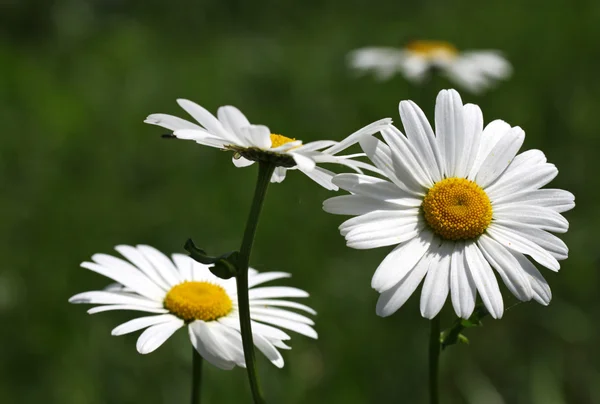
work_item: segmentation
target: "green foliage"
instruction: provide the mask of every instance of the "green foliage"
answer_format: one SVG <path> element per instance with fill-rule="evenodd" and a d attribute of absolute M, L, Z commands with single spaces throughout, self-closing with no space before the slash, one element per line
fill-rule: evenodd
<path fill-rule="evenodd" d="M 600 310 L 597 233 L 599 227 L 597 179 L 600 139 L 596 114 L 599 109 L 600 2 L 556 0 L 543 2 L 407 1 L 212 1 L 188 2 L 95 0 L 9 1 L 0 4 L 0 207 L 3 214 L 0 224 L 0 401 L 10 403 L 102 404 L 188 402 L 191 363 L 187 333 L 179 332 L 157 351 L 144 357 L 135 351 L 136 335 L 112 337 L 109 330 L 138 314 L 111 312 L 88 316 L 82 306 L 69 305 L 66 299 L 79 292 L 102 288 L 110 281 L 77 266 L 96 252 L 113 253 L 113 245 L 147 243 L 167 252 L 181 252 L 184 241 L 191 237 L 208 252 L 238 249 L 251 201 L 257 167 L 234 168 L 229 154 L 184 141 L 160 139 L 165 130 L 141 123 L 149 113 L 162 112 L 185 116 L 174 100 L 188 97 L 214 112 L 220 104 L 238 106 L 254 123 L 267 124 L 274 132 L 306 141 L 342 138 L 376 119 L 390 116 L 399 124 L 397 105 L 401 99 L 414 99 L 432 119 L 435 94 L 411 85 L 399 76 L 382 84 L 367 76 L 358 78 L 344 66 L 347 51 L 366 45 L 396 46 L 411 38 L 444 39 L 464 49 L 501 48 L 515 67 L 514 77 L 481 97 L 462 93 L 463 100 L 481 105 L 486 122 L 500 118 L 527 131 L 524 149 L 541 148 L 561 172 L 551 187 L 568 189 L 576 195 L 578 206 L 566 214 L 572 229 L 562 237 L 571 250 L 558 275 L 542 269 L 555 295 L 550 307 L 524 303 L 500 321 L 486 319 L 486 326 L 470 331 L 470 346 L 458 345 L 442 353 L 441 386 L 443 404 L 495 402 L 488 397 L 500 397 L 509 404 L 600 403 L 600 354 L 597 349 Z M 259 270 L 281 270 L 294 274 L 288 284 L 310 291 L 309 304 L 317 309 L 318 342 L 294 334 L 284 370 L 278 370 L 258 355 L 261 380 L 269 403 L 422 403 L 426 398 L 428 324 L 418 313 L 418 292 L 394 317 L 383 319 L 375 315 L 376 294 L 369 286 L 374 271 L 389 249 L 359 251 L 348 249 L 336 228 L 344 218 L 323 213 L 321 202 L 332 194 L 293 170 L 283 183 L 270 186 L 250 263 Z M 242 369 L 226 372 L 205 366 L 205 403 L 249 403 L 246 375 Z M 441 314 L 446 325 L 455 317 L 449 303 Z M 452 86 L 441 78 L 439 88 Z"/>

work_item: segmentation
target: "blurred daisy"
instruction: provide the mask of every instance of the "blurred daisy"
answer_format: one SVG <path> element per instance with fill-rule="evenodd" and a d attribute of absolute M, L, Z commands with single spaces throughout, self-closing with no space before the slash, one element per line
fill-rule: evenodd
<path fill-rule="evenodd" d="M 273 182 L 283 182 L 287 169 L 298 169 L 320 185 L 328 189 L 335 190 L 339 189 L 330 182 L 335 173 L 317 166 L 321 163 L 336 163 L 344 165 L 358 172 L 363 168 L 374 169 L 371 165 L 353 159 L 365 154 L 340 156 L 336 155 L 356 142 L 343 143 L 328 140 L 311 142 L 304 145 L 301 141 L 278 134 L 273 134 L 268 127 L 261 125 L 252 125 L 241 111 L 232 106 L 223 106 L 219 108 L 216 117 L 202 107 L 189 100 L 179 99 L 177 103 L 201 125 L 167 114 L 151 114 L 143 122 L 163 127 L 172 131 L 174 136 L 180 139 L 193 140 L 199 144 L 234 152 L 233 162 L 236 167 L 246 167 L 257 161 L 269 161 L 277 166 L 271 180 Z M 387 118 L 373 123 L 352 134 L 350 138 L 357 139 L 365 135 L 373 135 L 391 124 L 391 119 Z"/>
<path fill-rule="evenodd" d="M 383 80 L 389 79 L 398 72 L 402 74 L 409 80 L 417 83 L 421 82 L 427 77 L 431 70 L 438 70 L 450 80 L 464 89 L 474 93 L 478 93 L 487 89 L 498 80 L 508 78 L 512 72 L 511 64 L 497 51 L 491 50 L 479 50 L 459 52 L 452 44 L 440 41 L 430 41 L 420 40 L 411 42 L 401 49 L 377 47 L 371 47 L 358 49 L 350 53 L 349 62 L 352 67 L 361 71 L 372 71 L 378 79 Z"/>
<path fill-rule="evenodd" d="M 72 297 L 68 302 L 100 305 L 89 310 L 90 314 L 112 310 L 132 310 L 154 314 L 137 318 L 113 328 L 112 335 L 121 335 L 145 329 L 137 341 L 137 351 L 143 354 L 152 352 L 162 345 L 174 332 L 183 327 L 187 327 L 191 343 L 202 357 L 220 369 L 232 369 L 235 365 L 245 367 L 237 304 L 235 279 L 224 280 L 216 277 L 203 265 L 184 255 L 174 253 L 171 260 L 159 251 L 149 246 L 140 245 L 136 247 L 122 245 L 115 247 L 128 261 L 105 254 L 95 254 L 92 258 L 93 262 L 83 262 L 81 266 L 117 281 L 105 290 L 80 293 Z M 316 339 L 317 334 L 312 327 L 315 323 L 305 316 L 287 309 L 296 309 L 316 315 L 314 310 L 300 303 L 280 299 L 308 297 L 308 293 L 297 288 L 276 286 L 266 287 L 255 287 L 269 281 L 290 277 L 289 273 L 277 272 L 261 273 L 250 268 L 249 277 L 249 294 L 254 344 L 276 367 L 283 367 L 284 361 L 278 349 L 290 349 L 283 341 L 289 340 L 290 336 L 280 329 L 286 329 Z"/>
<path fill-rule="evenodd" d="M 565 233 L 570 225 L 560 213 L 574 208 L 574 195 L 561 189 L 539 189 L 554 179 L 559 170 L 537 149 L 517 154 L 524 140 L 524 131 L 499 120 L 489 123 L 484 130 L 481 110 L 474 104 L 464 104 L 455 90 L 443 90 L 438 94 L 435 110 L 435 134 L 421 109 L 412 101 L 401 101 L 399 109 L 406 136 L 394 127 L 383 131 L 383 142 L 374 137 L 364 138 L 360 144 L 373 163 L 383 171 L 388 180 L 357 174 L 342 174 L 333 178 L 334 183 L 352 194 L 332 198 L 324 201 L 324 209 L 331 213 L 357 216 L 341 224 L 340 230 L 350 248 L 363 249 L 397 245 L 377 268 L 372 280 L 372 287 L 381 293 L 377 306 L 377 314 L 388 317 L 401 307 L 424 279 L 420 306 L 422 315 L 427 318 L 434 318 L 443 306 L 449 293 L 458 317 L 467 318 L 472 314 L 478 292 L 489 313 L 496 319 L 503 315 L 503 301 L 493 267 L 511 292 L 522 301 L 533 299 L 546 306 L 552 298 L 549 286 L 529 258 L 552 271 L 559 271 L 559 260 L 567 259 L 568 249 L 564 242 L 549 232 Z"/>

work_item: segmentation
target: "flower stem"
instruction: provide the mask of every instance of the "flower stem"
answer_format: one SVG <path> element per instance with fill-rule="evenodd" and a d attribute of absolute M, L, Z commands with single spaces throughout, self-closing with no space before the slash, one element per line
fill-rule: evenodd
<path fill-rule="evenodd" d="M 431 320 L 431 324 L 429 344 L 429 388 L 430 404 L 439 404 L 438 379 L 438 374 L 440 350 L 440 317 L 439 315 Z"/>
<path fill-rule="evenodd" d="M 193 353 L 192 360 L 192 368 L 193 366 L 192 379 L 191 404 L 200 404 L 201 400 L 201 389 L 202 373 L 202 369 L 203 359 L 193 346 L 192 348 Z"/>
<path fill-rule="evenodd" d="M 253 398 L 255 404 L 264 404 L 256 372 L 253 338 L 252 334 L 251 325 L 249 301 L 248 272 L 249 261 L 255 234 L 263 203 L 269 183 L 275 167 L 274 165 L 264 162 L 259 162 L 259 171 L 253 200 L 249 216 L 247 222 L 237 264 L 237 290 L 242 340 L 247 371 Z"/>

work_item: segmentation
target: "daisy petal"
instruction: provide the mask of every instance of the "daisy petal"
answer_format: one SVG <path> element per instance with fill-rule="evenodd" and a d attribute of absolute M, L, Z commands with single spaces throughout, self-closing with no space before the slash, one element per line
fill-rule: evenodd
<path fill-rule="evenodd" d="M 160 126 L 169 130 L 174 131 L 182 129 L 202 129 L 201 127 L 193 123 L 175 116 L 164 114 L 158 113 L 160 114 L 152 114 L 147 117 L 144 121 L 144 123 Z"/>
<path fill-rule="evenodd" d="M 500 292 L 498 284 L 491 267 L 482 254 L 480 250 L 474 242 L 467 242 L 465 248 L 466 257 L 470 273 L 485 306 L 493 318 L 498 319 L 502 317 L 504 309 L 502 296 Z"/>
<path fill-rule="evenodd" d="M 481 110 L 477 105 L 471 104 L 467 104 L 463 106 L 465 134 L 465 148 L 464 157 L 458 159 L 455 175 L 460 178 L 467 177 L 477 157 L 478 152 L 483 130 L 483 116 Z"/>
<path fill-rule="evenodd" d="M 291 301 L 280 300 L 270 299 L 254 299 L 250 301 L 250 306 L 266 307 L 273 306 L 288 307 L 298 309 L 309 313 L 315 315 L 318 313 L 315 310 L 306 305 Z"/>
<path fill-rule="evenodd" d="M 155 325 L 169 322 L 174 321 L 180 321 L 177 317 L 171 314 L 163 314 L 165 315 L 150 316 L 137 318 L 126 322 L 118 326 L 112 330 L 111 334 L 114 336 L 118 336 L 134 332 L 147 327 Z"/>
<path fill-rule="evenodd" d="M 272 343 L 267 340 L 266 338 L 259 334 L 254 333 L 253 336 L 253 340 L 256 347 L 266 356 L 268 360 L 272 362 L 276 367 L 281 368 L 284 366 L 284 361 L 281 355 L 278 350 L 274 347 Z"/>
<path fill-rule="evenodd" d="M 291 274 L 283 272 L 267 272 L 263 273 L 257 273 L 259 274 L 249 276 L 248 287 L 252 288 L 257 285 L 278 279 L 287 278 L 291 277 Z"/>
<path fill-rule="evenodd" d="M 176 318 L 177 319 L 164 323 L 154 325 L 146 329 L 140 336 L 137 341 L 136 348 L 140 354 L 147 354 L 152 352 L 158 348 L 179 329 L 184 326 L 184 321 Z"/>
<path fill-rule="evenodd" d="M 548 283 L 534 265 L 524 255 L 514 251 L 511 251 L 513 255 L 519 263 L 519 265 L 526 273 L 533 291 L 533 299 L 539 303 L 546 306 L 549 304 L 552 298 L 552 294 Z"/>
<path fill-rule="evenodd" d="M 205 322 L 201 321 L 193 321 L 188 327 L 190 339 L 194 347 L 203 358 L 218 368 L 225 370 L 230 370 L 234 368 L 236 364 L 233 358 L 229 357 L 226 352 L 222 347 L 217 338 Z"/>
<path fill-rule="evenodd" d="M 465 252 L 465 241 L 457 241 L 452 255 L 450 269 L 450 279 L 451 297 L 454 309 L 457 316 L 464 319 L 468 319 L 472 315 L 475 305 L 477 292 L 477 288 L 469 270 Z"/>
<path fill-rule="evenodd" d="M 268 127 L 261 125 L 252 125 L 245 127 L 241 128 L 240 131 L 247 140 L 245 146 L 248 147 L 256 147 L 265 150 L 271 148 L 272 142 L 270 136 L 270 131 Z"/>
<path fill-rule="evenodd" d="M 292 156 L 299 169 L 306 173 L 311 171 L 315 169 L 316 164 L 314 160 L 308 156 L 300 153 L 294 153 L 290 152 L 289 154 Z"/>
<path fill-rule="evenodd" d="M 514 127 L 503 135 L 496 144 L 482 163 L 480 169 L 475 178 L 475 181 L 480 187 L 485 188 L 500 176 L 508 166 L 522 145 L 525 137 L 524 131 L 519 127 Z"/>
<path fill-rule="evenodd" d="M 441 310 L 448 296 L 450 285 L 450 267 L 452 251 L 454 247 L 454 243 L 450 242 L 444 242 L 430 264 L 430 269 L 426 276 L 421 295 L 420 306 L 422 316 L 428 319 L 433 319 Z"/>
<path fill-rule="evenodd" d="M 218 119 L 213 116 L 209 111 L 197 104 L 191 101 L 184 99 L 178 99 L 177 101 L 179 105 L 203 126 L 211 134 L 218 139 L 222 139 L 234 144 L 240 144 L 240 139 L 235 134 L 226 130 Z"/>
<path fill-rule="evenodd" d="M 454 90 L 441 90 L 436 99 L 435 116 L 435 123 L 438 145 L 445 163 L 445 168 L 444 172 L 447 177 L 454 177 L 456 169 L 458 160 L 464 157 L 460 154 L 463 152 L 465 144 L 465 135 L 463 105 L 460 95 Z"/>
<path fill-rule="evenodd" d="M 323 202 L 323 210 L 328 213 L 342 215 L 362 215 L 377 210 L 393 210 L 398 208 L 398 205 L 388 202 L 359 195 L 343 195 L 330 198 Z"/>
<path fill-rule="evenodd" d="M 309 295 L 306 291 L 299 289 L 291 287 L 281 287 L 266 287 L 254 288 L 249 290 L 249 296 L 250 300 L 254 299 L 277 298 L 299 298 L 308 297 Z"/>

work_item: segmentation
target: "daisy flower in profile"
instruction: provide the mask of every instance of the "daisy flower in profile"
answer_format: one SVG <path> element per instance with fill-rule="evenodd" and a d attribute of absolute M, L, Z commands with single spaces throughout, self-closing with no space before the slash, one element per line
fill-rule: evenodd
<path fill-rule="evenodd" d="M 507 79 L 512 73 L 512 67 L 499 51 L 487 50 L 460 51 L 452 44 L 441 41 L 418 40 L 409 42 L 403 49 L 378 47 L 370 47 L 358 49 L 350 53 L 349 62 L 351 67 L 360 71 L 373 72 L 378 79 L 383 80 L 389 79 L 397 73 L 401 73 L 409 80 L 416 83 L 422 82 L 429 75 L 432 70 L 438 70 L 450 80 L 467 91 L 478 93 L 487 89 L 498 80 Z"/>
<path fill-rule="evenodd" d="M 112 310 L 128 310 L 152 313 L 129 321 L 112 330 L 112 335 L 121 335 L 145 329 L 137 340 L 137 351 L 143 354 L 152 352 L 162 345 L 177 330 L 186 326 L 192 344 L 202 357 L 220 369 L 231 369 L 236 366 L 245 367 L 237 304 L 235 279 L 223 280 L 213 275 L 207 267 L 184 255 L 173 253 L 172 260 L 153 247 L 142 245 L 136 247 L 123 245 L 114 248 L 129 261 L 104 254 L 95 254 L 92 258 L 93 262 L 85 262 L 80 265 L 117 282 L 103 290 L 80 293 L 70 298 L 69 302 L 99 305 L 87 311 L 91 314 Z M 284 361 L 278 349 L 291 349 L 283 342 L 291 338 L 282 328 L 316 339 L 317 334 L 312 327 L 314 323 L 311 319 L 290 309 L 316 314 L 310 307 L 296 302 L 282 299 L 307 297 L 308 293 L 296 288 L 281 286 L 258 286 L 273 280 L 290 277 L 289 273 L 277 272 L 261 272 L 250 269 L 249 276 L 249 294 L 254 344 L 275 366 L 283 368 Z"/>
<path fill-rule="evenodd" d="M 233 152 L 233 162 L 236 167 L 246 167 L 257 161 L 267 161 L 277 166 L 271 178 L 271 182 L 283 182 L 287 169 L 297 169 L 322 186 L 331 190 L 339 189 L 330 182 L 335 173 L 316 165 L 322 163 L 338 163 L 359 172 L 363 169 L 374 169 L 371 165 L 353 159 L 364 154 L 340 156 L 336 154 L 357 142 L 338 142 L 326 140 L 312 142 L 304 144 L 300 140 L 273 133 L 265 125 L 252 125 L 240 110 L 232 106 L 223 106 L 219 108 L 216 117 L 199 105 L 189 100 L 179 99 L 178 104 L 200 124 L 195 123 L 167 114 L 151 114 L 143 122 L 163 127 L 174 132 L 173 136 L 180 139 L 193 140 L 199 144 Z M 374 134 L 391 124 L 391 119 L 387 118 L 373 123 L 359 130 L 347 138 L 354 139 Z"/>
<path fill-rule="evenodd" d="M 367 249 L 396 245 L 379 266 L 372 279 L 372 287 L 381 293 L 376 310 L 380 316 L 389 316 L 401 307 L 424 279 L 420 302 L 421 314 L 430 320 L 438 314 L 450 293 L 453 307 L 458 317 L 467 318 L 472 314 L 478 293 L 491 316 L 499 319 L 503 313 L 503 300 L 494 270 L 509 290 L 521 301 L 535 300 L 546 306 L 552 298 L 549 286 L 531 260 L 553 271 L 559 271 L 559 260 L 567 259 L 568 251 L 566 244 L 550 232 L 565 233 L 570 225 L 561 213 L 574 208 L 574 195 L 561 189 L 540 189 L 557 176 L 558 171 L 538 149 L 517 154 L 524 140 L 524 131 L 501 120 L 492 121 L 484 129 L 481 110 L 476 105 L 464 104 L 455 90 L 442 90 L 437 97 L 435 111 L 435 133 L 420 108 L 412 101 L 401 101 L 399 109 L 406 136 L 394 127 L 382 131 L 384 142 L 374 137 L 363 138 L 361 146 L 373 163 L 383 171 L 387 179 L 355 174 L 342 174 L 333 178 L 334 183 L 351 194 L 327 199 L 323 208 L 330 213 L 357 216 L 344 222 L 339 228 L 350 248 Z"/>

